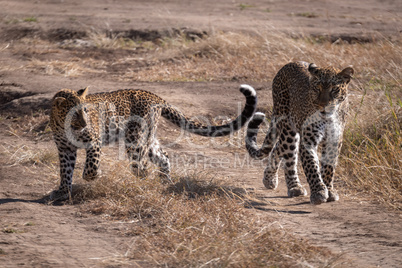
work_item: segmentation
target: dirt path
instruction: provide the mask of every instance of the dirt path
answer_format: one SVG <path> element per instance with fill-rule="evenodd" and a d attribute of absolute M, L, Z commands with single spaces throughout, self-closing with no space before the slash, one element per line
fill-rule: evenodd
<path fill-rule="evenodd" d="M 402 2 L 393 0 L 368 0 L 364 2 L 343 0 L 333 1 L 310 0 L 298 1 L 294 0 L 274 1 L 255 0 L 242 2 L 238 1 L 183 1 L 179 0 L 161 1 L 137 1 L 133 4 L 127 0 L 117 2 L 108 0 L 100 2 L 95 0 L 81 1 L 83 2 L 48 0 L 35 2 L 27 1 L 1 1 L 3 7 L 0 14 L 8 24 L 14 24 L 16 19 L 36 18 L 38 23 L 24 23 L 27 28 L 47 30 L 56 29 L 74 29 L 78 32 L 92 27 L 98 30 L 153 30 L 184 27 L 212 31 L 226 30 L 262 32 L 266 31 L 283 32 L 298 36 L 313 34 L 321 35 L 348 36 L 371 38 L 375 36 L 384 36 L 391 37 L 400 33 Z"/>
<path fill-rule="evenodd" d="M 160 95 L 189 115 L 206 114 L 213 116 L 237 114 L 237 103 L 244 100 L 237 89 L 239 83 L 138 83 L 116 82 L 101 75 L 92 75 L 76 78 L 3 70 L 0 74 L 1 92 L 14 91 L 13 98 L 23 97 L 7 105 L 8 110 L 1 113 L 0 134 L 0 267 L 26 266 L 31 267 L 90 267 L 104 265 L 126 265 L 124 256 L 129 254 L 135 239 L 121 235 L 129 223 L 108 221 L 98 216 L 81 214 L 77 205 L 52 206 L 46 205 L 41 198 L 57 186 L 48 178 L 43 178 L 39 168 L 31 169 L 29 165 L 16 164 L 10 159 L 9 148 L 21 148 L 25 145 L 35 148 L 55 150 L 51 140 L 37 141 L 15 135 L 12 128 L 15 118 L 5 116 L 12 112 L 14 117 L 20 117 L 22 113 L 30 114 L 40 108 L 46 108 L 49 100 L 56 90 L 65 87 L 78 88 L 86 84 L 99 91 L 115 88 L 144 88 Z M 50 1 L 1 1 L 2 7 L 0 15 L 4 22 L 0 26 L 5 47 L 16 38 L 29 37 L 43 33 L 51 34 L 59 28 L 54 38 L 62 36 L 60 29 L 70 29 L 64 33 L 76 33 L 78 37 L 80 32 L 92 27 L 101 30 L 157 29 L 191 27 L 203 31 L 226 30 L 245 31 L 275 31 L 298 35 L 311 34 L 354 37 L 359 39 L 380 36 L 390 38 L 401 33 L 401 1 L 365 1 L 364 7 L 360 1 L 320 1 L 251 1 L 247 5 L 231 1 L 191 1 L 185 4 L 181 1 L 137 1 L 134 7 L 130 1 L 122 1 L 118 4 L 114 1 Z M 242 162 L 245 158 L 244 149 L 234 146 L 218 149 L 206 139 L 203 150 L 195 149 L 185 140 L 167 149 L 173 159 L 183 155 L 189 158 L 199 157 L 199 163 L 211 163 L 211 159 L 228 159 L 232 166 L 228 168 L 210 167 L 207 171 L 218 173 L 254 191 L 270 205 L 254 208 L 257 216 L 277 219 L 275 224 L 310 240 L 313 244 L 326 247 L 351 259 L 355 267 L 399 267 L 402 262 L 402 229 L 400 213 L 388 211 L 381 206 L 343 194 L 339 202 L 314 206 L 310 205 L 307 197 L 287 199 L 283 178 L 277 191 L 264 190 L 261 181 L 263 165 L 252 166 Z M 0 49 L 0 61 L 19 67 L 24 64 L 27 57 L 32 57 L 28 46 L 25 54 L 14 54 L 6 49 Z M 171 125 L 165 122 L 161 126 L 160 136 L 163 144 L 168 144 L 177 134 Z M 271 106 L 268 85 L 252 84 L 259 89 L 260 107 Z M 69 60 L 70 55 L 60 55 L 60 60 Z M 30 23 L 27 18 L 36 18 L 38 23 Z M 172 160 L 173 168 L 179 168 L 178 162 Z M 21 96 L 20 92 L 29 92 L 32 96 Z M 1 104 L 7 102 L 2 94 Z"/>
<path fill-rule="evenodd" d="M 327 204 L 320 206 L 314 207 L 309 204 L 307 198 L 290 200 L 284 196 L 280 197 L 280 193 L 285 194 L 287 190 L 283 187 L 280 187 L 278 192 L 269 194 L 265 193 L 266 199 L 277 204 L 267 209 L 261 208 L 265 212 L 269 212 L 271 217 L 275 213 L 279 224 L 285 228 L 289 228 L 296 234 L 306 237 L 314 243 L 330 248 L 334 252 L 344 254 L 348 258 L 352 260 L 357 267 L 399 267 L 402 255 L 401 232 L 401 214 L 385 212 L 382 208 L 368 202 L 356 200 L 351 200 L 344 196 L 340 202 Z M 284 184 L 284 178 L 282 178 L 282 185 Z"/>

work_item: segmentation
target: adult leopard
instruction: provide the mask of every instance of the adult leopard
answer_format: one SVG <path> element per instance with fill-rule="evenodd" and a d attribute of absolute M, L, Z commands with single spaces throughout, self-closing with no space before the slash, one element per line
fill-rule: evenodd
<path fill-rule="evenodd" d="M 84 180 L 93 180 L 99 176 L 101 146 L 123 139 L 125 144 L 125 148 L 133 170 L 144 177 L 148 159 L 159 167 L 161 176 L 169 178 L 170 165 L 167 153 L 162 150 L 156 137 L 156 133 L 158 121 L 162 116 L 180 127 L 192 133 L 209 137 L 216 137 L 228 135 L 240 129 L 252 116 L 256 110 L 257 102 L 256 92 L 251 86 L 241 85 L 240 90 L 246 98 L 246 104 L 241 114 L 233 121 L 225 125 L 215 126 L 206 125 L 190 120 L 178 110 L 158 96 L 150 92 L 142 90 L 120 90 L 108 93 L 88 94 L 88 88 L 75 91 L 68 89 L 63 89 L 56 94 L 52 100 L 50 119 L 50 126 L 53 132 L 53 136 L 59 152 L 61 182 L 58 190 L 53 191 L 50 196 L 50 200 L 64 200 L 71 197 L 73 173 L 76 161 L 77 149 L 86 148 L 86 160 L 83 175 Z"/>
<path fill-rule="evenodd" d="M 264 119 L 264 114 L 256 113 L 248 125 L 246 140 L 246 147 L 251 157 L 258 159 L 262 159 L 268 156 L 268 164 L 264 172 L 263 181 L 265 188 L 274 189 L 278 187 L 278 169 L 282 160 L 284 160 L 285 178 L 288 190 L 288 196 L 293 197 L 307 194 L 300 182 L 297 170 L 298 154 L 300 154 L 304 171 L 311 191 L 310 200 L 312 204 L 319 204 L 329 201 L 336 201 L 340 198 L 333 186 L 334 173 L 342 143 L 343 132 L 345 124 L 345 117 L 348 111 L 348 85 L 354 72 L 353 68 L 348 67 L 340 71 L 332 67 L 319 68 L 313 63 L 309 64 L 305 62 L 293 62 L 282 67 L 274 78 L 272 87 L 273 101 L 273 113 L 268 132 L 261 148 L 258 147 L 256 141 L 258 128 Z M 321 147 L 321 158 L 319 159 L 317 151 L 320 143 Z"/>

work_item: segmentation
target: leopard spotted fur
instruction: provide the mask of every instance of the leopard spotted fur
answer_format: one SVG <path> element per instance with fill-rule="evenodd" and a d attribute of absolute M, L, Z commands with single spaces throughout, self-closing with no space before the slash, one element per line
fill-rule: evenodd
<path fill-rule="evenodd" d="M 158 96 L 150 92 L 142 90 L 122 90 L 105 93 L 93 94 L 87 94 L 88 88 L 76 91 L 68 89 L 64 89 L 56 93 L 52 101 L 50 124 L 59 154 L 61 179 L 59 189 L 54 191 L 49 198 L 53 200 L 64 200 L 71 197 L 73 173 L 77 157 L 77 149 L 84 148 L 86 152 L 86 160 L 83 175 L 84 180 L 92 180 L 99 177 L 101 146 L 120 140 L 124 140 L 126 152 L 129 158 L 133 171 L 142 176 L 146 175 L 147 160 L 149 160 L 158 166 L 162 177 L 169 178 L 170 165 L 167 153 L 161 148 L 156 136 L 157 123 L 161 116 L 167 119 L 183 129 L 202 136 L 215 137 L 228 135 L 238 130 L 251 118 L 255 111 L 257 103 L 257 97 L 253 88 L 247 85 L 242 85 L 239 90 L 246 96 L 246 104 L 241 114 L 233 121 L 227 124 L 219 126 L 204 125 L 198 122 L 190 120 L 174 107 Z"/>
<path fill-rule="evenodd" d="M 345 124 L 345 117 L 348 111 L 348 85 L 354 72 L 352 68 L 348 67 L 340 71 L 332 67 L 319 68 L 314 64 L 309 64 L 305 62 L 292 62 L 281 68 L 273 80 L 272 91 L 274 107 L 269 129 L 262 146 L 258 147 L 256 141 L 259 125 L 263 122 L 265 114 L 256 113 L 248 126 L 246 141 L 246 147 L 251 157 L 258 159 L 268 158 L 268 164 L 264 172 L 263 182 L 266 188 L 275 189 L 278 185 L 278 171 L 281 161 L 284 161 L 285 177 L 289 197 L 299 196 L 307 194 L 298 177 L 297 165 L 299 156 L 311 191 L 310 200 L 312 204 L 319 204 L 329 201 L 336 201 L 340 198 L 333 186 L 334 174 L 342 141 Z M 321 144 L 321 159 L 317 151 Z"/>

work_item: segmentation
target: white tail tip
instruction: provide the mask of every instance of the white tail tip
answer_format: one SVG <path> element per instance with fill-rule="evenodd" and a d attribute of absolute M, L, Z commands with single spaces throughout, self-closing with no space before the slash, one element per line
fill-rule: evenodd
<path fill-rule="evenodd" d="M 240 87 L 241 89 L 249 91 L 252 96 L 256 96 L 256 92 L 254 88 L 249 85 L 245 84 L 242 84 Z"/>

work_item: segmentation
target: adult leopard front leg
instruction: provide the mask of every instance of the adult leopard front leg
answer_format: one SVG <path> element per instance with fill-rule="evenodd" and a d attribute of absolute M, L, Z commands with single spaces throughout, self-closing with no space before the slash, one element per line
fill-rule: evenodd
<path fill-rule="evenodd" d="M 77 155 L 77 148 L 73 148 L 69 147 L 65 148 L 61 146 L 58 146 L 58 150 L 60 165 L 60 185 L 58 189 L 54 191 L 50 194 L 50 200 L 65 200 L 71 198 L 72 188 L 72 179 L 74 171 Z"/>

